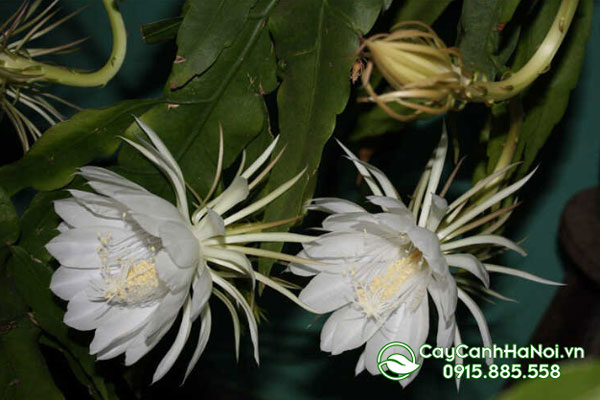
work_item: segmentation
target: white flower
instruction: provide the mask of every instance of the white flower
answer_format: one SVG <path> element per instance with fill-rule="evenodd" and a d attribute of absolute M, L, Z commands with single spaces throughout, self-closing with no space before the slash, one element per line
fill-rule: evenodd
<path fill-rule="evenodd" d="M 507 169 L 490 175 L 449 205 L 443 197 L 448 187 L 444 188 L 440 196 L 436 195 L 447 150 L 447 136 L 444 132 L 408 207 L 402 201 L 387 177 L 378 169 L 359 160 L 340 143 L 374 194 L 367 199 L 383 210 L 379 213 L 371 213 L 351 202 L 335 198 L 313 199 L 307 208 L 332 213 L 321 224 L 326 233 L 315 240 L 304 244 L 298 256 L 328 264 L 290 263 L 290 271 L 301 276 L 314 276 L 298 297 L 320 313 L 333 312 L 324 324 L 321 334 L 321 349 L 334 355 L 365 345 L 356 367 L 357 374 L 365 369 L 373 375 L 379 374 L 376 357 L 383 346 L 392 341 L 405 342 L 416 352 L 425 342 L 430 328 L 429 295 L 438 311 L 436 346 L 447 347 L 460 344 L 460 336 L 455 319 L 457 297 L 464 303 L 475 317 L 485 346 L 491 346 L 491 338 L 483 313 L 468 294 L 459 288 L 450 267 L 467 270 L 482 281 L 482 291 L 488 294 L 500 296 L 489 288 L 489 272 L 502 272 L 545 283 L 551 282 L 517 270 L 483 263 L 474 254 L 482 257 L 491 246 L 500 246 L 526 254 L 516 243 L 493 233 L 506 219 L 508 209 L 476 219 L 480 215 L 516 191 L 530 179 L 530 175 L 469 207 L 467 201 L 484 190 Z M 463 234 L 493 219 L 498 221 L 486 232 L 470 236 Z M 399 382 L 405 387 L 418 374 Z M 388 353 L 399 352 L 397 348 L 389 348 Z M 462 234 L 463 238 L 453 239 Z"/>
<path fill-rule="evenodd" d="M 160 168 L 169 179 L 176 193 L 177 207 L 142 187 L 106 169 L 95 167 L 82 167 L 80 173 L 98 194 L 70 189 L 72 197 L 55 202 L 55 210 L 63 221 L 59 227 L 61 233 L 47 244 L 46 248 L 62 264 L 53 275 L 50 288 L 56 295 L 69 302 L 63 322 L 78 330 L 96 330 L 89 351 L 100 359 L 109 359 L 125 353 L 125 365 L 132 365 L 152 349 L 171 327 L 183 308 L 179 331 L 173 345 L 157 367 L 153 380 L 163 377 L 175 362 L 188 338 L 192 323 L 201 315 L 202 322 L 197 347 L 188 367 L 186 378 L 192 369 L 207 343 L 211 328 L 211 315 L 208 300 L 212 292 L 224 302 L 234 318 L 236 354 L 239 350 L 239 320 L 232 299 L 238 304 L 247 318 L 256 358 L 258 363 L 257 324 L 247 300 L 225 276 L 225 271 L 260 281 L 302 305 L 293 294 L 266 277 L 254 272 L 246 254 L 251 254 L 293 261 L 298 258 L 239 245 L 259 241 L 311 241 L 310 236 L 259 232 L 276 224 L 247 224 L 240 227 L 230 227 L 236 222 L 256 212 L 287 190 L 302 176 L 303 172 L 260 200 L 226 217 L 223 216 L 248 197 L 250 190 L 260 182 L 275 164 L 281 153 L 251 183 L 247 182 L 268 159 L 276 144 L 276 139 L 255 162 L 244 170 L 243 162 L 231 185 L 213 200 L 208 201 L 220 181 L 223 155 L 223 142 L 221 133 L 218 168 L 211 190 L 190 219 L 184 179 L 179 166 L 157 135 L 140 120 L 138 124 L 151 140 L 152 145 L 139 137 L 140 144 L 126 140 Z"/>

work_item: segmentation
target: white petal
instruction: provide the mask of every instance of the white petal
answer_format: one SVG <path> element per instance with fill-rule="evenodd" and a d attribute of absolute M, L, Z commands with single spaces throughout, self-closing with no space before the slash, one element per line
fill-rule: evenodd
<path fill-rule="evenodd" d="M 374 320 L 366 317 L 364 313 L 352 307 L 347 307 L 339 311 L 345 311 L 343 317 L 337 319 L 335 330 L 332 342 L 331 351 L 332 355 L 337 355 L 345 351 L 357 348 L 363 345 L 375 332 L 380 325 Z"/>
<path fill-rule="evenodd" d="M 369 171 L 351 151 L 346 147 L 338 140 L 336 139 L 337 142 L 342 148 L 353 162 L 360 174 L 364 177 L 365 181 L 371 190 L 374 195 L 381 196 L 384 194 Z"/>
<path fill-rule="evenodd" d="M 354 203 L 347 200 L 336 198 L 316 198 L 311 200 L 309 204 L 305 208 L 310 210 L 314 210 L 326 212 L 331 214 L 340 213 L 367 212 L 363 208 Z"/>
<path fill-rule="evenodd" d="M 69 190 L 69 192 L 76 200 L 80 204 L 92 213 L 98 216 L 113 219 L 122 219 L 123 213 L 127 211 L 126 207 L 112 198 L 99 195 L 94 193 L 77 190 Z"/>
<path fill-rule="evenodd" d="M 157 333 L 162 332 L 162 328 L 167 325 L 171 325 L 172 324 L 188 295 L 188 291 L 184 290 L 181 290 L 177 292 L 169 292 L 161 299 L 160 303 L 152 315 L 147 327 L 145 328 L 144 333 L 146 338 L 154 337 Z"/>
<path fill-rule="evenodd" d="M 448 208 L 448 204 L 446 200 L 442 198 L 437 195 L 433 195 L 432 200 L 430 212 L 427 222 L 426 228 L 434 233 L 436 231 L 446 212 Z"/>
<path fill-rule="evenodd" d="M 143 331 L 137 336 L 135 338 L 125 350 L 125 365 L 129 366 L 134 364 L 157 345 L 162 337 L 166 334 L 173 324 L 176 318 L 174 316 L 168 323 L 164 325 L 153 335 L 147 338 L 146 337 Z"/>
<path fill-rule="evenodd" d="M 102 316 L 112 308 L 103 301 L 96 301 L 91 299 L 86 292 L 82 291 L 75 295 L 69 302 L 67 307 L 67 311 L 64 316 L 64 322 L 69 326 L 79 330 L 91 330 L 97 328 Z"/>
<path fill-rule="evenodd" d="M 206 216 L 194 228 L 194 232 L 196 237 L 201 241 L 212 237 L 225 235 L 225 227 L 224 222 L 221 216 L 209 208 L 206 208 Z"/>
<path fill-rule="evenodd" d="M 447 263 L 441 251 L 440 244 L 436 234 L 424 228 L 416 227 L 407 232 L 407 233 L 414 246 L 418 248 L 422 253 L 427 262 L 434 273 L 435 274 L 447 274 L 448 268 Z"/>
<path fill-rule="evenodd" d="M 159 235 L 165 248 L 174 262 L 180 267 L 185 268 L 197 266 L 199 255 L 199 246 L 198 241 L 189 228 L 182 223 L 166 222 L 159 226 Z"/>
<path fill-rule="evenodd" d="M 367 198 L 371 203 L 379 206 L 385 211 L 397 214 L 403 215 L 410 212 L 404 203 L 400 200 L 395 198 L 384 196 L 377 196 L 373 195 L 371 196 L 367 196 Z"/>
<path fill-rule="evenodd" d="M 201 328 L 199 332 L 199 336 L 197 345 L 190 361 L 187 368 L 182 384 L 183 384 L 195 366 L 206 346 L 210 335 L 212 322 L 210 307 L 207 304 L 202 310 L 201 324 Z"/>
<path fill-rule="evenodd" d="M 458 297 L 467 307 L 470 311 L 474 317 L 476 321 L 481 334 L 482 339 L 484 347 L 492 348 L 492 342 L 490 332 L 484 315 L 481 310 L 473 300 L 470 296 L 469 296 L 462 290 L 458 287 Z M 493 359 L 485 357 L 488 365 L 493 364 Z"/>
<path fill-rule="evenodd" d="M 132 334 L 136 334 L 140 332 L 142 327 L 148 322 L 150 317 L 157 307 L 156 306 L 138 307 L 126 307 L 112 306 L 108 313 L 104 314 L 95 332 L 94 338 L 90 344 L 90 353 L 95 354 L 115 346 L 119 346 L 123 341 L 131 337 Z"/>
<path fill-rule="evenodd" d="M 182 319 L 178 333 L 173 344 L 159 364 L 153 376 L 152 384 L 154 383 L 163 377 L 171 368 L 177 359 L 183 348 L 189 336 L 192 324 L 190 319 L 191 313 L 191 301 L 189 297 L 184 306 Z"/>
<path fill-rule="evenodd" d="M 366 224 L 364 223 L 377 224 L 377 220 L 375 216 L 365 212 L 360 213 L 355 213 L 333 214 L 324 219 L 322 223 L 323 228 L 330 231 L 347 232 L 353 232 L 362 231 Z"/>
<path fill-rule="evenodd" d="M 366 369 L 373 375 L 381 374 L 377 367 L 377 356 L 381 348 L 388 343 L 394 341 L 402 342 L 406 344 L 418 355 L 418 351 L 420 347 L 425 341 L 427 337 L 429 329 L 429 321 L 428 302 L 423 300 L 416 310 L 409 310 L 406 305 L 400 306 L 382 327 L 367 342 L 365 350 L 365 359 Z M 394 348 L 386 350 L 391 353 L 395 352 L 406 353 L 402 349 Z M 417 375 L 419 370 L 412 374 Z"/>
<path fill-rule="evenodd" d="M 129 189 L 135 191 L 148 192 L 143 187 L 127 179 L 112 171 L 108 170 L 104 168 L 91 166 L 86 166 L 79 169 L 81 175 L 88 180 L 102 181 L 111 183 L 115 186 L 117 186 L 121 189 Z"/>
<path fill-rule="evenodd" d="M 229 210 L 247 198 L 249 194 L 249 189 L 247 180 L 242 177 L 237 177 L 232 182 L 229 187 L 222 192 L 211 204 L 214 204 L 213 210 L 220 215 L 222 215 Z"/>
<path fill-rule="evenodd" d="M 100 244 L 99 235 L 103 236 L 109 234 L 113 239 L 118 240 L 123 239 L 132 234 L 130 232 L 112 227 L 92 226 L 72 229 L 60 234 L 47 243 L 45 247 L 53 257 L 57 259 L 59 263 L 65 266 L 75 268 L 93 269 L 101 267 L 101 260 L 98 254 L 98 248 Z"/>
<path fill-rule="evenodd" d="M 174 262 L 168 253 L 162 250 L 156 255 L 156 271 L 161 281 L 172 291 L 178 291 L 190 285 L 195 271 L 193 268 L 181 268 Z"/>
<path fill-rule="evenodd" d="M 489 275 L 487 271 L 484 267 L 482 263 L 474 256 L 470 254 L 454 254 L 450 255 L 445 256 L 448 265 L 464 269 L 470 272 L 478 278 L 486 286 L 484 287 L 489 287 Z"/>
<path fill-rule="evenodd" d="M 50 285 L 50 289 L 59 297 L 64 300 L 69 300 L 78 293 L 86 289 L 91 281 L 101 277 L 99 270 L 95 269 L 78 269 L 61 266 L 53 273 Z"/>
<path fill-rule="evenodd" d="M 456 282 L 449 273 L 447 277 L 433 277 L 428 284 L 428 291 L 432 298 L 438 310 L 438 313 L 443 317 L 445 321 L 449 321 L 453 319 L 456 311 L 457 297 L 457 289 Z"/>
<path fill-rule="evenodd" d="M 212 279 L 206 265 L 204 268 L 200 268 L 194 279 L 192 287 L 193 291 L 192 300 L 191 320 L 194 321 L 205 306 L 211 294 L 212 288 Z"/>
<path fill-rule="evenodd" d="M 95 215 L 73 198 L 57 200 L 54 203 L 54 208 L 57 214 L 68 224 L 73 227 L 98 226 L 112 226 L 120 228 L 125 228 L 125 224 L 122 220 L 118 219 L 105 218 Z"/>
<path fill-rule="evenodd" d="M 346 277 L 336 274 L 324 273 L 320 273 L 311 280 L 308 285 L 300 292 L 299 299 L 320 313 L 327 313 L 332 311 L 345 305 L 352 300 L 354 293 L 352 286 Z"/>
<path fill-rule="evenodd" d="M 358 361 L 355 368 L 355 375 L 357 375 L 361 373 L 365 368 L 365 351 L 363 351 L 359 357 Z"/>
<path fill-rule="evenodd" d="M 266 162 L 270 155 L 273 151 L 279 139 L 278 135 L 265 150 L 246 170 L 242 175 L 244 178 L 249 179 L 260 167 L 262 165 Z"/>
<path fill-rule="evenodd" d="M 389 213 L 380 213 L 375 215 L 376 218 L 379 222 L 381 224 L 388 227 L 397 233 L 407 233 L 415 228 L 415 223 L 414 219 L 410 213 L 395 214 Z"/>

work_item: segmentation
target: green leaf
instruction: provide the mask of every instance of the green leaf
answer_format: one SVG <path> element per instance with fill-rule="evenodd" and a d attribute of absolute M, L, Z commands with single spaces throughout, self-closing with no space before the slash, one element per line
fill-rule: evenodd
<path fill-rule="evenodd" d="M 56 191 L 54 192 L 41 192 L 36 194 L 29 206 L 22 216 L 21 223 L 22 236 L 19 245 L 35 258 L 44 262 L 49 262 L 52 258 L 45 248 L 45 246 L 52 238 L 58 234 L 57 226 L 61 220 L 54 211 L 53 201 L 59 199 L 69 196 L 67 191 Z"/>
<path fill-rule="evenodd" d="M 523 124 L 522 131 L 514 159 L 525 161 L 519 168 L 517 175 L 522 176 L 529 170 L 538 153 L 550 135 L 555 125 L 562 119 L 567 107 L 571 90 L 577 85 L 585 54 L 586 44 L 590 34 L 593 14 L 593 0 L 581 0 L 567 36 L 554 60 L 550 70 L 546 75 L 540 76 L 528 90 L 523 100 L 526 115 Z M 537 49 L 553 20 L 560 1 L 554 0 L 539 2 L 540 9 L 533 22 L 524 32 L 516 52 L 513 70 L 517 69 L 524 64 Z"/>
<path fill-rule="evenodd" d="M 412 0 L 404 0 L 394 18 L 394 22 L 411 21 L 415 20 L 423 22 L 429 25 L 433 24 L 453 0 L 438 0 L 434 1 Z"/>
<path fill-rule="evenodd" d="M 359 35 L 366 33 L 374 23 L 382 7 L 382 2 L 376 0 L 353 2 L 342 0 L 331 1 L 317 0 L 283 0 L 278 5 L 268 25 L 274 38 L 277 55 L 284 67 L 283 81 L 277 94 L 281 146 L 287 145 L 287 150 L 279 164 L 274 170 L 267 184 L 269 190 L 273 190 L 306 167 L 308 172 L 307 179 L 302 179 L 289 191 L 266 208 L 265 220 L 279 220 L 299 214 L 303 203 L 314 192 L 315 178 L 324 145 L 334 130 L 337 115 L 344 110 L 350 94 L 349 72 L 354 61 L 354 55 L 359 45 Z M 269 264 L 260 267 L 263 272 L 269 272 Z"/>
<path fill-rule="evenodd" d="M 213 179 L 216 167 L 219 137 L 219 122 L 222 126 L 224 134 L 224 166 L 228 168 L 238 156 L 243 148 L 262 131 L 268 128 L 268 116 L 262 95 L 276 89 L 276 63 L 271 41 L 264 27 L 269 14 L 277 0 L 260 0 L 252 10 L 232 44 L 224 49 L 209 69 L 193 79 L 182 89 L 173 91 L 167 89 L 175 84 L 171 80 L 167 85 L 166 104 L 156 105 L 142 116 L 143 120 L 151 126 L 164 141 L 181 167 L 188 183 L 201 195 L 207 192 Z M 158 194 L 165 196 L 172 195 L 169 184 L 155 167 L 130 146 L 124 146 L 119 155 L 118 172 L 139 183 Z M 206 34 L 206 26 L 200 24 L 195 27 L 197 35 Z M 189 41 L 196 41 L 198 36 L 189 35 Z M 136 125 L 131 132 L 140 130 Z M 173 77 L 181 76 L 174 72 Z"/>
<path fill-rule="evenodd" d="M 493 56 L 496 52 L 499 41 L 498 23 L 502 22 L 501 20 L 505 0 L 464 0 L 463 4 L 461 17 L 459 25 L 459 35 L 457 40 L 457 44 L 463 56 L 466 67 L 485 74 L 489 78 L 494 78 L 498 69 L 494 63 Z"/>
<path fill-rule="evenodd" d="M 141 26 L 142 38 L 146 44 L 154 44 L 163 43 L 175 39 L 179 29 L 183 20 L 183 17 L 179 16 L 149 23 Z"/>
<path fill-rule="evenodd" d="M 178 49 L 177 58 L 173 67 L 170 83 L 172 89 L 180 88 L 194 77 L 201 74 L 213 64 L 223 49 L 230 46 L 243 27 L 251 8 L 256 4 L 257 0 L 216 0 L 212 1 L 198 0 L 189 1 L 189 6 L 177 35 L 177 43 Z"/>
<path fill-rule="evenodd" d="M 26 187 L 32 186 L 39 190 L 51 190 L 62 186 L 71 181 L 77 168 L 88 163 L 96 158 L 109 156 L 115 152 L 121 142 L 118 138 L 132 122 L 131 114 L 139 114 L 158 101 L 156 100 L 127 100 L 105 108 L 86 110 L 78 113 L 71 118 L 48 129 L 23 158 L 14 163 L 0 168 L 0 184 L 11 195 Z"/>
<path fill-rule="evenodd" d="M 49 288 L 52 273 L 52 269 L 45 263 L 29 254 L 21 247 L 13 246 L 11 250 L 13 256 L 9 262 L 8 267 L 9 276 L 14 281 L 20 295 L 32 310 L 31 316 L 42 329 L 59 343 L 65 352 L 70 352 L 69 356 L 75 358 L 85 373 L 85 379 L 81 382 L 88 387 L 94 398 L 103 399 L 110 399 L 112 390 L 104 381 L 96 369 L 95 357 L 89 354 L 88 345 L 77 339 L 77 335 L 63 323 L 64 310 L 58 305 L 56 298 Z"/>
<path fill-rule="evenodd" d="M 573 400 L 594 400 L 600 398 L 600 381 L 597 376 L 600 376 L 600 362 L 596 361 L 586 361 L 577 363 L 563 364 L 560 365 L 560 377 L 556 379 L 543 379 L 527 380 L 512 387 L 507 391 L 498 396 L 495 400 L 527 400 L 531 399 L 562 400 L 566 399 Z"/>
<path fill-rule="evenodd" d="M 43 356 L 40 351 L 37 342 L 41 331 L 26 316 L 12 322 L 9 326 L 3 325 L 0 334 L 0 385 L 1 399 L 28 400 L 33 399 L 58 400 L 65 398 L 55 385 L 49 372 Z"/>
<path fill-rule="evenodd" d="M 10 198 L 4 189 L 0 186 L 0 247 L 12 244 L 18 239 L 19 233 L 19 220 Z"/>

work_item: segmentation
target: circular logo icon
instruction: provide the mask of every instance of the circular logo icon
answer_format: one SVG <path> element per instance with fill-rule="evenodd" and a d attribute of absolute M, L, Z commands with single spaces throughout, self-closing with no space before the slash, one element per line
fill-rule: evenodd
<path fill-rule="evenodd" d="M 394 381 L 399 381 L 407 378 L 420 367 L 420 364 L 416 362 L 416 357 L 414 351 L 406 344 L 402 342 L 390 342 L 381 348 L 377 357 L 377 366 L 382 375 L 387 378 Z M 404 349 L 408 352 L 409 357 L 399 353 L 393 353 L 384 359 L 384 352 L 393 347 L 399 347 Z"/>

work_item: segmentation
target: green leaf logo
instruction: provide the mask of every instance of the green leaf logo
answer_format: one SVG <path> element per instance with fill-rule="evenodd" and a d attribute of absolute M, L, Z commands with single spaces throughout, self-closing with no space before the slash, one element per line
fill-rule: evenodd
<path fill-rule="evenodd" d="M 382 375 L 387 378 L 394 381 L 399 381 L 407 378 L 420 367 L 420 363 L 416 363 L 416 357 L 414 351 L 407 344 L 400 342 L 390 342 L 383 347 L 379 352 L 377 358 L 377 362 L 378 368 Z M 383 357 L 385 352 L 392 347 L 400 347 L 406 349 L 410 357 L 406 357 L 405 355 L 398 353 L 393 353 L 384 359 Z"/>

